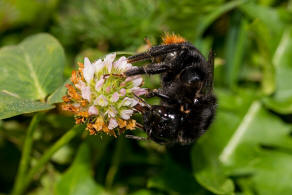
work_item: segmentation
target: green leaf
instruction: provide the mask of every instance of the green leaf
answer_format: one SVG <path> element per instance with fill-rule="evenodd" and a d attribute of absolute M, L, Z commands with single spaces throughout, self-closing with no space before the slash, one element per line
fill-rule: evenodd
<path fill-rule="evenodd" d="M 246 47 L 247 31 L 247 21 L 241 19 L 240 15 L 235 14 L 234 17 L 233 21 L 233 25 L 229 28 L 229 30 L 227 38 L 225 58 L 226 58 L 226 67 L 225 65 L 226 71 L 226 83 L 227 83 L 229 87 L 233 88 L 237 86 L 237 80 L 239 77 L 240 67 L 242 66 L 243 62 L 243 57 L 246 51 Z"/>
<path fill-rule="evenodd" d="M 21 114 L 34 112 L 39 111 L 43 111 L 48 110 L 54 108 L 54 106 L 49 104 L 43 103 L 38 101 L 34 101 L 25 99 L 21 99 L 14 96 L 13 95 L 2 92 L 0 92 L 0 119 L 8 118 L 13 116 Z"/>
<path fill-rule="evenodd" d="M 292 90 L 291 86 L 292 80 L 292 55 L 291 57 L 292 49 L 292 28 L 288 28 L 284 33 L 280 43 L 275 53 L 273 58 L 273 62 L 275 66 L 276 72 L 276 86 L 277 86 L 275 94 L 272 97 L 264 99 L 264 103 L 269 107 L 277 112 L 286 114 L 288 113 L 292 113 Z"/>
<path fill-rule="evenodd" d="M 292 192 L 291 179 L 292 181 L 292 168 L 291 170 L 292 156 L 290 152 L 290 154 L 282 151 L 264 150 L 260 150 L 260 154 L 258 157 L 257 161 L 252 168 L 252 172 L 251 176 L 245 176 L 239 177 L 240 185 L 246 190 L 253 192 L 255 191 L 259 193 L 257 194 L 268 195 L 280 194 L 283 195 L 290 195 Z"/>
<path fill-rule="evenodd" d="M 94 180 L 91 173 L 90 160 L 90 151 L 88 145 L 84 142 L 80 147 L 77 153 L 77 155 L 73 163 L 69 169 L 61 176 L 60 180 L 56 183 L 55 190 L 55 194 L 58 195 L 78 195 L 80 194 L 85 195 L 89 195 L 104 194 L 105 193 L 101 186 L 98 185 Z"/>
<path fill-rule="evenodd" d="M 18 45 L 5 47 L 0 50 L 0 71 L 2 72 L 2 76 L 0 79 L 0 91 L 4 90 L 14 94 L 18 97 L 33 100 L 45 99 L 44 98 L 62 84 L 62 77 L 65 60 L 64 52 L 61 46 L 55 38 L 47 34 L 37 34 L 39 35 L 32 36 L 26 39 Z"/>
<path fill-rule="evenodd" d="M 8 46 L 0 49 L 0 70 L 2 74 L 0 78 L 0 92 L 7 94 L 4 101 L 1 97 L 0 104 L 5 105 L 8 100 L 11 106 L 0 110 L 0 113 L 4 116 L 13 116 L 19 114 L 32 112 L 52 108 L 54 107 L 46 105 L 44 109 L 45 104 L 37 102 L 33 102 L 33 100 L 40 100 L 44 103 L 45 98 L 59 87 L 64 82 L 62 77 L 64 68 L 65 58 L 63 48 L 55 38 L 47 34 L 40 34 L 29 37 L 16 46 Z M 29 104 L 25 106 L 21 106 L 21 102 L 27 102 Z M 29 105 L 30 103 L 33 107 L 30 108 Z M 16 107 L 20 104 L 20 108 Z"/>
<path fill-rule="evenodd" d="M 66 95 L 67 87 L 66 89 L 65 85 L 71 82 L 70 79 L 67 79 L 63 85 L 62 85 L 58 88 L 48 97 L 47 102 L 50 104 L 60 103 L 63 102 L 62 97 Z"/>
<path fill-rule="evenodd" d="M 265 24 L 265 25 L 269 30 L 269 34 L 262 34 L 262 36 L 269 36 L 269 43 L 271 51 L 274 51 L 280 39 L 283 32 L 285 26 L 283 21 L 281 20 L 280 13 L 279 11 L 270 7 L 261 6 L 252 2 L 242 5 L 240 8 L 245 14 L 255 20 L 259 20 Z"/>
<path fill-rule="evenodd" d="M 222 15 L 227 12 L 237 7 L 242 5 L 242 4 L 246 3 L 246 0 L 239 0 L 235 1 L 231 1 L 222 5 L 221 6 L 217 8 L 212 12 L 208 15 L 203 17 L 202 22 L 201 20 L 197 28 L 196 33 L 196 37 L 199 38 L 200 38 L 207 28 L 217 19 Z"/>

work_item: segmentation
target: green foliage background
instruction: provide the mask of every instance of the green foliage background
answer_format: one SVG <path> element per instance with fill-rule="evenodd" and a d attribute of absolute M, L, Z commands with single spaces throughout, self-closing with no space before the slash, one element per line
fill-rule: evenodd
<path fill-rule="evenodd" d="M 160 194 L 233 194 L 288 195 L 292 194 L 292 27 L 292 0 L 180 0 L 142 0 L 68 0 L 64 1 L 54 0 L 0 0 L 0 186 L 0 194 L 80 194 L 84 195 L 99 194 L 128 194 L 137 195 Z M 153 44 L 160 44 L 160 36 L 165 32 L 175 32 L 185 37 L 206 55 L 211 48 L 216 52 L 215 69 L 215 92 L 218 97 L 218 111 L 214 122 L 208 132 L 191 146 L 162 146 L 150 141 L 140 141 L 125 139 L 123 135 L 116 139 L 106 136 L 89 136 L 82 126 L 74 126 L 74 118 L 59 111 L 58 104 L 64 92 L 63 84 L 70 75 L 76 63 L 86 56 L 93 60 L 113 51 L 129 54 L 145 49 L 144 37 L 148 37 Z M 157 88 L 159 84 L 159 76 L 145 77 L 145 87 Z M 146 136 L 140 129 L 131 133 L 141 136 Z M 150 99 L 151 104 L 158 104 L 158 99 Z"/>

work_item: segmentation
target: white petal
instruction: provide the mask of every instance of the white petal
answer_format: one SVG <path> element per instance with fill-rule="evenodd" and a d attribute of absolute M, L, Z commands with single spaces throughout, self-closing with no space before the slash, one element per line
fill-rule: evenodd
<path fill-rule="evenodd" d="M 137 78 L 133 80 L 132 81 L 134 87 L 138 87 L 142 84 L 143 80 L 141 76 L 140 78 Z"/>
<path fill-rule="evenodd" d="M 132 107 L 138 104 L 138 101 L 132 98 L 125 97 L 122 104 L 124 106 L 131 106 Z"/>
<path fill-rule="evenodd" d="M 105 64 L 103 63 L 101 59 L 97 60 L 96 62 L 94 62 L 93 66 L 95 67 L 95 71 L 96 73 L 100 72 L 103 68 Z"/>
<path fill-rule="evenodd" d="M 133 110 L 122 110 L 121 113 L 121 117 L 125 120 L 131 119 L 130 118 L 133 113 Z"/>
<path fill-rule="evenodd" d="M 133 65 L 127 62 L 127 58 L 124 56 L 123 56 L 121 57 L 114 63 L 114 67 L 120 70 L 125 71 L 131 68 L 132 66 Z"/>
<path fill-rule="evenodd" d="M 84 78 L 88 84 L 89 82 L 90 84 L 90 82 L 93 78 L 95 72 L 95 68 L 94 67 L 91 63 L 87 57 L 85 57 L 84 62 L 84 67 L 83 72 Z"/>
<path fill-rule="evenodd" d="M 82 98 L 87 100 L 90 101 L 91 97 L 91 91 L 89 86 L 85 86 L 81 88 L 81 92 Z"/>
<path fill-rule="evenodd" d="M 116 56 L 116 53 L 111 53 L 113 54 L 109 54 L 105 57 L 104 62 L 105 66 L 107 67 L 108 73 L 111 73 L 112 65 L 114 64 L 112 64 Z"/>
<path fill-rule="evenodd" d="M 88 112 L 90 115 L 98 115 L 98 109 L 94 106 L 93 105 L 89 107 Z"/>
<path fill-rule="evenodd" d="M 111 118 L 109 122 L 108 128 L 111 129 L 113 129 L 117 127 L 118 125 L 117 121 L 115 119 Z"/>

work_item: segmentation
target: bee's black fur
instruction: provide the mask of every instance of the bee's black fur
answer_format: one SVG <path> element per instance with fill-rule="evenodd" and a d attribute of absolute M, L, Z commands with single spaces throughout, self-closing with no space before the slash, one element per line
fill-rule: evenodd
<path fill-rule="evenodd" d="M 143 113 L 144 125 L 144 130 L 151 139 L 162 144 L 169 144 L 178 143 L 183 145 L 191 143 L 206 131 L 211 123 L 216 110 L 216 98 L 212 91 L 213 90 L 214 55 L 211 51 L 207 62 L 202 54 L 189 42 L 182 43 L 154 46 L 147 51 L 127 58 L 129 62 L 134 62 L 152 59 L 152 63 L 139 67 L 133 68 L 125 72 L 125 76 L 131 76 L 139 74 L 161 74 L 161 88 L 150 91 L 145 97 L 157 96 L 161 98 L 161 105 L 157 106 L 151 106 L 151 108 L 145 108 L 146 111 Z"/>

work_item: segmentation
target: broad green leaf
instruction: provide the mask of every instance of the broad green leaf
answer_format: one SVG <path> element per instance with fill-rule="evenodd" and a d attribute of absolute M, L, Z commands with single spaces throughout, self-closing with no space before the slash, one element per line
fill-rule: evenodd
<path fill-rule="evenodd" d="M 88 145 L 84 142 L 80 147 L 77 153 L 77 155 L 73 163 L 69 169 L 61 176 L 60 180 L 56 183 L 55 188 L 55 194 L 58 195 L 78 195 L 80 194 L 85 195 L 89 195 L 104 194 L 105 193 L 101 186 L 98 185 L 94 180 L 92 176 L 90 164 L 91 160 L 90 159 L 90 153 Z"/>
<path fill-rule="evenodd" d="M 39 35 L 32 36 L 26 39 L 18 45 L 5 47 L 0 50 L 0 70 L 2 74 L 0 81 L 0 91 L 4 90 L 14 94 L 20 98 L 35 100 L 45 99 L 44 98 L 62 84 L 62 77 L 65 61 L 64 52 L 61 46 L 57 40 L 48 34 L 37 34 Z"/>
<path fill-rule="evenodd" d="M 2 74 L 0 78 L 0 92 L 10 95 L 0 99 L 0 104 L 5 105 L 9 100 L 10 106 L 6 106 L 5 109 L 1 109 L 0 112 L 3 117 L 9 117 L 24 113 L 27 113 L 52 108 L 54 107 L 38 102 L 33 102 L 33 100 L 40 100 L 44 103 L 45 98 L 59 87 L 63 82 L 63 74 L 65 59 L 63 48 L 55 38 L 47 34 L 40 34 L 29 37 L 16 46 L 8 46 L 0 49 L 0 71 Z M 20 102 L 28 102 L 25 106 Z"/>
<path fill-rule="evenodd" d="M 234 177 L 249 179 L 249 188 L 253 189 L 258 194 L 268 195 L 271 194 L 291 194 L 292 192 L 291 182 L 292 176 L 292 170 L 291 166 L 292 160 L 292 138 L 290 137 L 291 127 L 284 123 L 277 117 L 271 114 L 264 109 L 259 102 L 254 102 L 244 118 L 223 150 L 219 157 L 225 168 L 225 173 Z M 281 178 L 281 182 L 277 182 L 279 178 Z"/>
<path fill-rule="evenodd" d="M 278 118 L 276 116 L 272 115 L 265 110 L 259 102 L 254 102 L 251 106 L 232 136 L 228 142 L 225 146 L 222 152 L 219 157 L 221 161 L 226 166 L 238 167 L 238 169 L 245 167 L 248 163 L 252 163 L 252 161 L 258 157 L 258 150 L 260 146 L 279 147 L 285 149 L 292 149 L 292 138 L 289 136 L 290 132 L 290 126 L 284 123 Z"/>
<path fill-rule="evenodd" d="M 34 101 L 25 99 L 21 99 L 14 96 L 8 93 L 0 92 L 0 119 L 8 118 L 13 116 L 21 114 L 47 110 L 54 108 L 54 106 L 52 105 L 37 101 Z"/>
<path fill-rule="evenodd" d="M 266 150 L 259 150 L 260 155 L 257 158 L 257 162 L 250 168 L 251 170 L 249 176 L 244 175 L 238 177 L 240 181 L 239 185 L 246 189 L 245 191 L 257 192 L 257 194 L 262 195 L 275 195 L 273 194 L 290 195 L 292 192 L 292 188 L 291 184 L 292 176 L 292 170 L 291 166 L 292 162 L 292 157 L 291 153 L 288 153 L 284 151 Z"/>
<path fill-rule="evenodd" d="M 275 94 L 271 97 L 264 100 L 264 101 L 268 107 L 269 105 L 269 107 L 277 112 L 286 114 L 288 113 L 292 113 L 292 89 L 291 85 L 292 81 L 292 55 L 291 57 L 292 49 L 292 28 L 290 28 L 286 30 L 276 51 L 273 58 L 273 62 L 275 66 L 276 72 L 276 86 L 277 86 Z"/>

